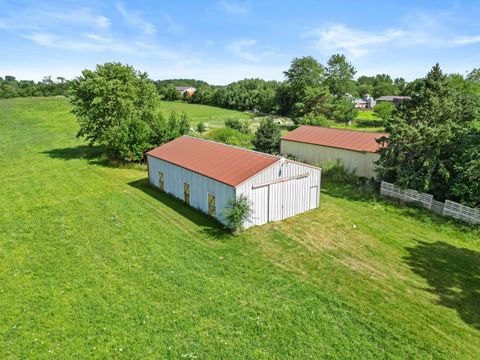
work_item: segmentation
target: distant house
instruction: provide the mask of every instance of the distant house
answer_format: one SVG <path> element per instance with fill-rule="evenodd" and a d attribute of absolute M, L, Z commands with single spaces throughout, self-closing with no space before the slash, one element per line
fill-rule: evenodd
<path fill-rule="evenodd" d="M 352 99 L 352 101 L 357 109 L 372 109 L 375 105 L 376 104 L 374 99 L 370 96 L 367 94 L 362 98 L 358 98 Z"/>
<path fill-rule="evenodd" d="M 376 99 L 377 104 L 378 103 L 385 102 L 390 102 L 396 104 L 402 103 L 403 102 L 407 100 L 411 100 L 411 97 L 407 96 L 399 96 L 393 95 L 395 96 L 382 96 Z"/>
<path fill-rule="evenodd" d="M 251 204 L 252 215 L 243 226 L 248 227 L 287 218 L 319 206 L 321 169 L 275 156 L 189 136 L 183 136 L 147 152 L 147 158 L 149 181 L 156 187 L 182 200 L 187 204 L 216 218 L 221 222 L 225 222 L 223 215 L 230 199 L 245 195 Z"/>
<path fill-rule="evenodd" d="M 179 92 L 180 96 L 184 96 L 184 94 L 187 94 L 190 98 L 195 93 L 196 89 L 197 88 L 186 86 L 176 86 L 175 89 Z"/>
<path fill-rule="evenodd" d="M 338 160 L 350 171 L 354 171 L 357 176 L 369 178 L 376 177 L 375 168 L 375 163 L 379 158 L 378 150 L 382 147 L 376 140 L 387 134 L 381 133 L 373 133 L 304 125 L 284 135 L 281 139 L 281 154 L 286 155 L 292 155 L 301 160 L 314 165 L 321 166 L 326 162 Z"/>

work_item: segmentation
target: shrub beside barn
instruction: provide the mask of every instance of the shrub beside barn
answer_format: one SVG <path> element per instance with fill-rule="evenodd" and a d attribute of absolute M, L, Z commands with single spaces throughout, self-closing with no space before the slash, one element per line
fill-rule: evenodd
<path fill-rule="evenodd" d="M 281 154 L 293 156 L 298 159 L 305 162 L 321 166 L 327 162 L 339 160 L 347 170 L 354 171 L 357 176 L 369 178 L 376 177 L 375 168 L 375 163 L 380 157 L 378 151 L 381 147 L 376 140 L 381 137 L 387 135 L 382 133 L 372 133 L 364 132 L 304 125 L 284 135 L 281 139 Z"/>
<path fill-rule="evenodd" d="M 319 206 L 321 169 L 275 156 L 189 136 L 183 136 L 147 152 L 148 171 L 150 183 L 162 190 L 182 200 L 189 205 L 214 217 L 224 224 L 223 213 L 230 199 L 244 194 L 248 199 L 252 209 L 252 215 L 243 226 L 248 227 L 284 219 Z"/>

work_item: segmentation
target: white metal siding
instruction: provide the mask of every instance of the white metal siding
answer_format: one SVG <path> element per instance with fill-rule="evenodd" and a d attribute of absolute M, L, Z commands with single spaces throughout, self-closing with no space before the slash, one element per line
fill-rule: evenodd
<path fill-rule="evenodd" d="M 284 155 L 292 155 L 301 160 L 316 166 L 321 166 L 326 162 L 337 160 L 337 159 L 341 161 L 345 167 L 351 171 L 355 171 L 358 176 L 366 177 L 367 178 L 376 177 L 374 162 L 379 159 L 380 155 L 376 153 L 364 152 L 360 152 L 343 149 L 290 141 L 286 140 L 281 140 L 281 153 Z"/>
<path fill-rule="evenodd" d="M 198 209 L 208 214 L 208 194 L 209 192 L 215 195 L 216 209 L 216 218 L 223 223 L 223 212 L 229 200 L 235 196 L 235 191 L 233 187 L 227 185 L 183 168 L 151 156 L 147 156 L 150 183 L 158 188 L 158 172 L 164 173 L 164 191 L 182 200 L 184 199 L 184 190 L 183 186 L 184 182 L 190 183 L 190 206 Z"/>
<path fill-rule="evenodd" d="M 321 170 L 308 166 L 286 160 L 278 162 L 261 172 L 251 179 L 237 187 L 236 191 L 237 197 L 241 194 L 247 196 L 251 203 L 253 212 L 250 220 L 245 223 L 245 227 L 264 224 L 269 221 L 281 220 L 319 206 L 319 195 Z M 267 185 L 260 187 L 253 187 L 257 185 L 265 184 L 272 181 L 298 176 L 304 174 L 309 174 L 305 177 Z M 311 201 L 309 196 L 315 196 L 317 201 Z M 312 192 L 311 187 L 316 187 Z"/>

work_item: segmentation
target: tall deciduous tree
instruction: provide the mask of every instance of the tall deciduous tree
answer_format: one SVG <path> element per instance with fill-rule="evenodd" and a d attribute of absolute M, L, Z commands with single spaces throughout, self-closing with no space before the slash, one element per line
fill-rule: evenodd
<path fill-rule="evenodd" d="M 73 107 L 72 111 L 77 117 L 80 128 L 78 136 L 83 137 L 91 144 L 100 144 L 105 145 L 110 155 L 119 159 L 128 161 L 139 160 L 151 145 L 152 127 L 155 122 L 155 112 L 159 102 L 159 97 L 155 87 L 146 74 L 138 71 L 130 66 L 117 63 L 107 63 L 103 65 L 98 65 L 95 71 L 84 70 L 81 76 L 75 79 L 72 84 L 72 95 L 71 100 Z"/>
<path fill-rule="evenodd" d="M 349 62 L 343 54 L 335 54 L 328 60 L 325 74 L 326 78 L 326 85 L 328 86 L 330 93 L 336 97 L 340 97 L 344 96 L 348 93 L 352 93 L 354 89 L 354 82 L 353 78 L 356 73 L 354 66 Z"/>

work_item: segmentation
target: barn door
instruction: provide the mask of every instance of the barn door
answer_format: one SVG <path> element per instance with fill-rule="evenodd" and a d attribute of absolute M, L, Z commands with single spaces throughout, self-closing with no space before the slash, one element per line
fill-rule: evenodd
<path fill-rule="evenodd" d="M 282 183 L 277 184 L 273 184 L 269 185 L 270 189 L 269 188 L 268 211 L 268 221 L 278 221 L 283 219 L 284 202 L 283 195 L 282 187 Z"/>

